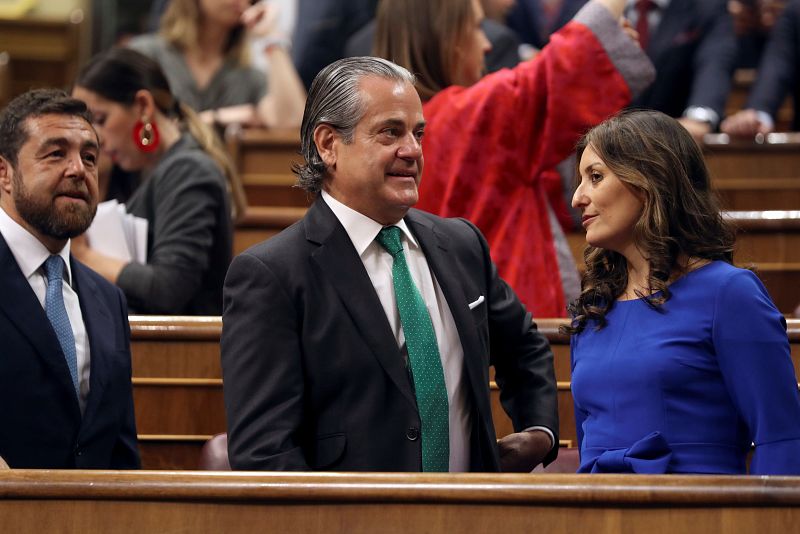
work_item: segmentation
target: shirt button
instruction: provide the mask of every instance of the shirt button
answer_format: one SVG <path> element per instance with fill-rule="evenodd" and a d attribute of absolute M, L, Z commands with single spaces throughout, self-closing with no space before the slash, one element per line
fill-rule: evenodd
<path fill-rule="evenodd" d="M 412 441 L 416 441 L 419 437 L 419 429 L 415 427 L 410 427 L 407 431 L 406 436 L 408 440 Z"/>

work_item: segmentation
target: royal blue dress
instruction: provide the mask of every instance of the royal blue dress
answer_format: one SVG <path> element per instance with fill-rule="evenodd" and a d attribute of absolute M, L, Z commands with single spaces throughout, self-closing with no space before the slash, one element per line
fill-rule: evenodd
<path fill-rule="evenodd" d="M 800 474 L 800 400 L 783 319 L 756 275 L 717 260 L 684 275 L 670 286 L 671 298 L 657 311 L 641 299 L 617 302 L 606 316 L 609 324 L 598 332 L 592 322 L 579 334 L 572 337 L 572 387 L 581 460 L 580 472 L 695 473 L 745 474 L 747 454 L 753 442 L 756 449 L 749 468 L 752 474 Z"/>

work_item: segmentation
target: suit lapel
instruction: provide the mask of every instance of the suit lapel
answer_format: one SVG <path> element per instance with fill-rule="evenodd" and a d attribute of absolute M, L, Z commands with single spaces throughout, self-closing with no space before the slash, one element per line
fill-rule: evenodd
<path fill-rule="evenodd" d="M 464 354 L 464 364 L 474 393 L 473 398 L 477 410 L 482 420 L 490 416 L 489 406 L 483 401 L 488 385 L 484 380 L 482 345 L 477 333 L 467 298 L 461 283 L 461 275 L 454 269 L 455 263 L 449 251 L 449 237 L 438 231 L 433 223 L 420 217 L 412 209 L 405 218 L 412 226 L 412 230 L 419 241 L 431 270 L 441 288 L 456 325 Z M 483 295 L 487 300 L 490 295 Z"/>
<path fill-rule="evenodd" d="M 107 335 L 116 331 L 115 325 L 96 284 L 84 271 L 84 267 L 72 259 L 71 264 L 75 290 L 78 295 L 83 319 L 89 344 L 90 366 L 90 389 L 83 420 L 85 422 L 91 422 L 100 406 L 106 382 L 109 375 L 109 360 L 115 353 L 115 347 L 113 343 L 113 335 Z M 83 424 L 81 430 L 83 434 L 86 425 Z"/>
<path fill-rule="evenodd" d="M 321 274 L 327 278 L 338 294 L 341 302 L 364 339 L 386 372 L 405 397 L 416 407 L 416 400 L 411 388 L 403 357 L 399 349 L 383 308 L 360 258 L 344 228 L 324 201 L 318 198 L 305 217 L 306 239 L 320 246 L 312 253 L 312 260 L 318 265 Z"/>
<path fill-rule="evenodd" d="M 0 234 L 0 279 L 4 293 L 0 301 L 0 309 L 33 346 L 39 356 L 52 371 L 59 384 L 72 393 L 72 397 L 75 398 L 75 408 L 78 409 L 77 399 L 68 366 L 57 337 L 42 306 L 17 264 L 4 238 Z"/>

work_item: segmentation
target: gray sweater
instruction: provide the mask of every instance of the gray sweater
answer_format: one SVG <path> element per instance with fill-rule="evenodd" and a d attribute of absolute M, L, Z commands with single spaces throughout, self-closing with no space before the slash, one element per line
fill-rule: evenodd
<path fill-rule="evenodd" d="M 184 134 L 168 151 L 127 202 L 128 212 L 148 220 L 147 264 L 130 263 L 123 268 L 117 283 L 128 299 L 130 308 L 139 313 L 205 315 L 220 315 L 222 308 L 222 288 L 226 272 L 232 256 L 232 225 L 225 177 L 220 169 L 189 134 Z"/>

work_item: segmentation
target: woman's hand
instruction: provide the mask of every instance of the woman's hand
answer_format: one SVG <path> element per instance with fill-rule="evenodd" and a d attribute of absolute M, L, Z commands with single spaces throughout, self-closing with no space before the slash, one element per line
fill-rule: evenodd
<path fill-rule="evenodd" d="M 278 27 L 277 23 L 279 10 L 277 6 L 264 1 L 260 1 L 245 10 L 241 17 L 241 22 L 254 38 L 280 38 L 283 36 L 277 35 Z"/>

